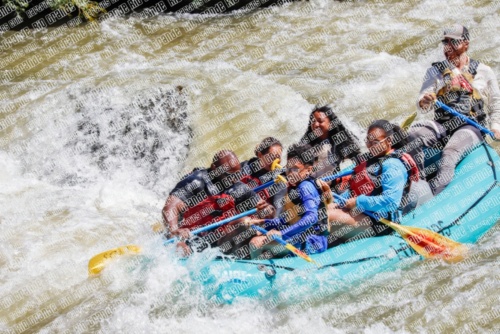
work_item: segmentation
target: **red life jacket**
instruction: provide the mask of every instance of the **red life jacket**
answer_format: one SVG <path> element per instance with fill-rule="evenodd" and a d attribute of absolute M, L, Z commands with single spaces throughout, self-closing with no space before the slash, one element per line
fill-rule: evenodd
<path fill-rule="evenodd" d="M 209 225 L 234 215 L 238 214 L 234 199 L 230 195 L 222 193 L 218 195 L 213 195 L 208 197 L 196 205 L 188 209 L 183 215 L 183 219 L 180 224 L 179 228 L 186 228 L 193 230 L 204 226 Z"/>
<path fill-rule="evenodd" d="M 187 228 L 192 230 L 212 224 L 235 215 L 239 213 L 235 204 L 234 198 L 227 194 L 223 193 L 218 195 L 211 195 L 199 203 L 185 211 L 183 215 L 183 219 L 180 224 L 179 228 Z M 263 183 L 257 178 L 253 177 L 250 175 L 245 175 L 240 181 L 246 184 L 251 188 L 261 185 Z M 270 197 L 266 188 L 258 192 L 258 194 L 262 199 L 266 200 Z"/>
<path fill-rule="evenodd" d="M 354 172 L 349 182 L 351 190 L 355 193 L 356 196 L 363 195 L 374 195 L 374 190 L 379 189 L 380 193 L 382 191 L 380 181 L 380 175 L 374 175 L 368 172 L 367 167 L 367 160 L 354 167 Z M 392 151 L 392 152 L 382 158 L 378 159 L 378 163 L 382 163 L 383 160 L 389 157 L 396 158 L 402 162 L 409 173 L 409 181 L 405 187 L 403 196 L 408 192 L 412 182 L 418 182 L 419 178 L 419 170 L 417 165 L 413 159 L 408 153 L 404 153 Z"/>
<path fill-rule="evenodd" d="M 344 176 L 335 180 L 333 180 L 333 182 L 335 189 L 338 193 L 344 192 L 349 186 L 352 175 L 346 175 L 348 176 Z"/>

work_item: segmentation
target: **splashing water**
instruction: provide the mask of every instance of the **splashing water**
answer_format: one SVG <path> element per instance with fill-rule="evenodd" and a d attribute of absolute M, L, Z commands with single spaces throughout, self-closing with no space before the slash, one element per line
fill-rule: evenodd
<path fill-rule="evenodd" d="M 9 32 L 2 34 L 0 141 L 0 196 L 0 329 L 6 332 L 76 333 L 93 332 L 175 332 L 220 333 L 249 332 L 387 333 L 496 332 L 500 326 L 498 313 L 499 231 L 493 228 L 468 257 L 473 260 L 453 265 L 438 261 L 417 262 L 347 289 L 322 300 L 305 300 L 298 305 L 270 307 L 262 302 L 242 300 L 230 305 L 219 305 L 207 298 L 191 275 L 218 254 L 215 250 L 195 256 L 181 266 L 173 248 L 161 246 L 161 237 L 151 231 L 150 225 L 159 219 L 166 196 L 182 175 L 196 167 L 207 167 L 214 152 L 222 148 L 232 148 L 242 160 L 248 159 L 259 140 L 272 134 L 288 145 L 299 140 L 307 125 L 307 117 L 313 105 L 332 102 L 342 121 L 361 139 L 369 121 L 376 117 L 400 121 L 415 110 L 415 101 L 426 67 L 443 57 L 439 41 L 443 26 L 457 21 L 472 28 L 471 56 L 485 62 L 500 76 L 498 24 L 500 5 L 495 1 L 450 1 L 374 1 L 352 2 L 311 1 L 257 11 L 249 14 L 204 17 L 163 15 L 147 19 L 137 17 L 117 18 L 68 31 L 51 29 L 14 36 Z M 99 278 L 87 280 L 87 262 L 94 254 L 126 244 L 142 245 L 143 255 L 114 260 Z"/>

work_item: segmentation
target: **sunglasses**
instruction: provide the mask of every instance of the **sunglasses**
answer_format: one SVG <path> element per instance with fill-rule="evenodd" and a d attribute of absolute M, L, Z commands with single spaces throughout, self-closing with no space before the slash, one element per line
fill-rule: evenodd
<path fill-rule="evenodd" d="M 455 48 L 456 48 L 464 41 L 461 39 L 444 39 L 441 41 L 443 45 L 447 45 L 450 44 Z"/>
<path fill-rule="evenodd" d="M 390 137 L 387 137 L 382 140 L 374 139 L 368 140 L 370 139 L 365 139 L 365 141 L 367 144 L 371 144 L 376 145 L 380 144 L 389 138 Z"/>

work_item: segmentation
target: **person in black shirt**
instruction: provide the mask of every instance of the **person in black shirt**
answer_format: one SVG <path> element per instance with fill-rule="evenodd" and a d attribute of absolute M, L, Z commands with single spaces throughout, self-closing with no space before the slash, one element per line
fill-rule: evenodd
<path fill-rule="evenodd" d="M 209 196 L 217 194 L 219 192 L 213 182 L 216 178 L 216 173 L 222 173 L 222 165 L 229 167 L 229 172 L 238 172 L 240 169 L 239 163 L 231 167 L 231 162 L 230 155 L 224 156 L 222 160 L 220 157 L 221 151 L 214 156 L 211 167 L 204 169 L 195 170 L 190 174 L 184 177 L 174 188 L 169 195 L 162 211 L 164 223 L 170 232 L 171 236 L 179 236 L 185 238 L 189 238 L 189 230 L 179 228 L 179 218 L 187 209 L 199 203 Z"/>
<path fill-rule="evenodd" d="M 227 212 L 204 212 L 204 218 L 195 220 L 186 217 L 191 212 L 195 211 L 210 199 L 214 198 L 234 201 L 235 209 L 241 213 L 257 206 L 258 210 L 269 210 L 267 203 L 263 201 L 245 184 L 240 181 L 243 176 L 241 169 L 240 163 L 234 152 L 227 150 L 223 150 L 216 153 L 210 168 L 196 170 L 178 183 L 171 192 L 162 211 L 164 222 L 170 233 L 170 237 L 179 237 L 183 239 L 189 239 L 191 235 L 189 232 L 197 227 L 203 226 L 207 219 L 211 219 L 226 213 Z M 184 249 L 185 253 L 190 253 L 190 249 L 186 243 L 182 241 L 177 246 Z"/>

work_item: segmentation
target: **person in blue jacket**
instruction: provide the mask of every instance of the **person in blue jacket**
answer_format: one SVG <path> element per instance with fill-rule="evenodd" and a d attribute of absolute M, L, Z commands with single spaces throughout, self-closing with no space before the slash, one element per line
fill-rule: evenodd
<path fill-rule="evenodd" d="M 320 244 L 316 243 L 316 236 L 327 233 L 327 221 L 326 208 L 322 201 L 315 182 L 310 178 L 316 158 L 313 149 L 309 144 L 304 145 L 293 145 L 288 149 L 286 171 L 288 182 L 287 194 L 282 201 L 283 209 L 278 218 L 253 220 L 250 223 L 262 225 L 269 232 L 265 235 L 255 236 L 250 242 L 251 258 L 262 258 L 281 257 L 289 253 L 284 247 L 272 240 L 271 236 L 275 234 L 298 248 L 313 249 L 315 253 L 326 250 L 326 242 L 320 239 Z"/>
<path fill-rule="evenodd" d="M 394 125 L 385 120 L 376 120 L 369 126 L 366 141 L 369 153 L 360 158 L 349 183 L 351 189 L 341 195 L 344 200 L 338 200 L 328 207 L 329 232 L 328 241 L 329 247 L 345 242 L 352 238 L 366 237 L 389 234 L 391 230 L 383 224 L 363 213 L 367 211 L 396 222 L 400 220 L 402 199 L 408 192 L 412 181 L 418 181 L 418 168 L 409 154 L 395 151 L 393 145 L 395 136 Z"/>

